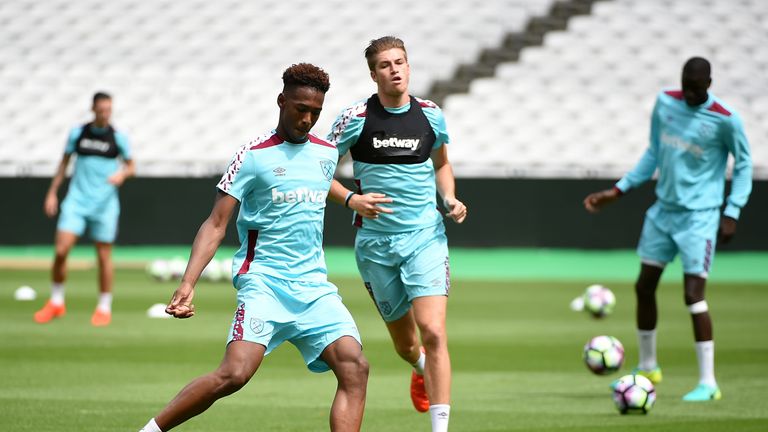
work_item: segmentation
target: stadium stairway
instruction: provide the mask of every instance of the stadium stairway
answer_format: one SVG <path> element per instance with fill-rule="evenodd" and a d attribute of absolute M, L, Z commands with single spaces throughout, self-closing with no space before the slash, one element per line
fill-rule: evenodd
<path fill-rule="evenodd" d="M 494 76 L 497 66 L 502 63 L 519 61 L 521 50 L 527 47 L 543 45 L 545 34 L 552 31 L 566 29 L 569 19 L 578 15 L 586 15 L 590 13 L 595 2 L 609 0 L 559 0 L 552 4 L 547 15 L 531 17 L 523 31 L 507 33 L 501 46 L 483 49 L 475 62 L 458 65 L 452 78 L 435 80 L 430 88 L 427 98 L 441 106 L 448 95 L 458 93 L 467 93 L 471 82 L 476 79 Z"/>

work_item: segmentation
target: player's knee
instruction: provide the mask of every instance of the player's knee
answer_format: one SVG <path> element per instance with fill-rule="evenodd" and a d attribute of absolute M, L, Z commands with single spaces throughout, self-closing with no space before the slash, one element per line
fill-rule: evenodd
<path fill-rule="evenodd" d="M 340 370 L 336 373 L 341 384 L 346 387 L 364 387 L 366 386 L 369 374 L 369 363 L 362 353 L 354 359 L 342 362 Z"/>
<path fill-rule="evenodd" d="M 59 261 L 64 261 L 67 257 L 70 250 L 70 248 L 66 245 L 61 245 L 57 244 L 54 251 L 55 255 L 55 259 Z"/>
<path fill-rule="evenodd" d="M 425 347 L 428 351 L 447 345 L 447 335 L 444 326 L 437 324 L 427 324 L 420 327 L 422 340 Z"/>
<path fill-rule="evenodd" d="M 647 283 L 641 279 L 636 282 L 635 287 L 635 292 L 637 296 L 643 298 L 647 298 L 655 296 L 655 287 Z"/>
<path fill-rule="evenodd" d="M 351 368 L 352 374 L 355 378 L 355 380 L 366 384 L 369 374 L 370 367 L 368 362 L 366 358 L 361 353 L 352 363 Z"/>
<path fill-rule="evenodd" d="M 413 353 L 419 350 L 419 344 L 417 340 L 413 339 L 414 340 L 400 341 L 394 341 L 395 349 L 399 356 L 407 360 Z"/>
<path fill-rule="evenodd" d="M 218 381 L 218 386 L 224 394 L 229 394 L 239 390 L 249 381 L 252 375 L 244 370 L 242 369 L 232 369 L 226 368 L 217 370 L 214 374 Z"/>
<path fill-rule="evenodd" d="M 688 306 L 698 303 L 705 302 L 704 294 L 702 290 L 694 289 L 684 289 L 684 303 Z"/>

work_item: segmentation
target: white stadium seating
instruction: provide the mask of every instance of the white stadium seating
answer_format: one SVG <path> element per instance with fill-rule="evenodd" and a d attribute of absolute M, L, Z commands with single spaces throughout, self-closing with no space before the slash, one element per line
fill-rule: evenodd
<path fill-rule="evenodd" d="M 713 85 L 711 90 L 741 114 L 752 149 L 756 178 L 768 178 L 768 12 L 768 2 L 757 0 L 722 1 L 716 0 L 615 0 L 595 3 L 592 15 L 572 18 L 566 31 L 548 33 L 543 46 L 524 49 L 519 62 L 499 64 L 495 77 L 473 81 L 469 95 L 450 95 L 443 107 L 450 123 L 453 141 L 452 160 L 457 174 L 468 176 L 591 177 L 615 178 L 632 168 L 647 147 L 649 119 L 656 93 L 664 87 L 679 87 L 681 66 L 687 58 L 700 54 L 713 63 Z"/>
<path fill-rule="evenodd" d="M 318 64 L 330 73 L 332 86 L 315 133 L 324 136 L 341 108 L 376 91 L 369 77 L 362 51 L 370 39 L 391 33 L 404 38 L 412 58 L 412 91 L 421 96 L 434 80 L 450 78 L 459 63 L 473 62 L 483 47 L 498 45 L 506 32 L 522 30 L 531 14 L 545 14 L 553 0 L 475 0 L 458 4 L 400 0 L 378 3 L 331 0 L 320 2 L 293 0 L 264 1 L 146 0 L 16 0 L 0 3 L 0 141 L 0 175 L 51 176 L 60 158 L 68 128 L 89 120 L 90 95 L 101 89 L 115 95 L 113 123 L 130 135 L 139 176 L 215 175 L 223 170 L 237 147 L 277 123 L 276 101 L 282 72 L 290 64 L 304 61 Z"/>
<path fill-rule="evenodd" d="M 531 17 L 545 15 L 555 0 L 471 0 L 460 2 L 411 1 L 370 2 L 287 0 L 110 0 L 9 0 L 0 4 L 0 176 L 51 176 L 60 158 L 68 128 L 89 120 L 90 96 L 101 89 L 115 96 L 113 123 L 130 136 L 139 176 L 206 176 L 221 173 L 237 147 L 277 123 L 276 101 L 282 71 L 291 64 L 304 61 L 318 64 L 330 73 L 332 86 L 315 133 L 324 137 L 341 108 L 374 92 L 362 52 L 370 39 L 390 33 L 404 38 L 411 58 L 413 94 L 424 97 L 434 81 L 451 77 L 459 64 L 475 62 L 482 49 L 498 47 L 507 33 L 522 31 Z M 566 31 L 547 34 L 544 46 L 524 49 L 520 62 L 499 65 L 494 77 L 474 80 L 469 94 L 450 95 L 443 105 L 452 137 L 451 158 L 458 176 L 616 177 L 633 165 L 646 145 L 648 118 L 655 94 L 663 86 L 678 86 L 679 69 L 686 58 L 694 54 L 709 57 L 714 67 L 713 91 L 741 113 L 752 144 L 757 176 L 768 178 L 768 28 L 768 2 L 760 0 L 719 1 L 715 0 L 617 0 L 596 2 L 592 15 L 572 18 Z"/>

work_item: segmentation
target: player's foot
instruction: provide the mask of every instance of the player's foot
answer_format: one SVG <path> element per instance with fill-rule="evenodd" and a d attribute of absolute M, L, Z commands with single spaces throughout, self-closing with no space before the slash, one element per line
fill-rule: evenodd
<path fill-rule="evenodd" d="M 101 308 L 96 308 L 91 318 L 91 322 L 93 326 L 106 326 L 110 324 L 111 320 L 111 312 L 106 312 L 100 309 Z"/>
<path fill-rule="evenodd" d="M 410 390 L 411 398 L 414 408 L 419 412 L 425 412 L 429 411 L 429 407 L 430 405 L 424 382 L 424 376 L 420 375 L 413 371 L 412 373 Z"/>
<path fill-rule="evenodd" d="M 44 307 L 36 312 L 33 317 L 35 322 L 42 324 L 46 323 L 56 318 L 64 316 L 66 311 L 66 308 L 64 304 L 59 305 L 55 305 L 49 300 L 44 306 Z"/>
<path fill-rule="evenodd" d="M 720 390 L 717 386 L 713 386 L 706 384 L 700 383 L 699 385 L 687 394 L 683 396 L 682 400 L 685 401 L 696 402 L 700 402 L 714 400 L 719 400 L 723 397 Z"/>
<path fill-rule="evenodd" d="M 658 366 L 652 369 L 647 370 L 637 367 L 633 369 L 632 374 L 641 375 L 647 378 L 655 385 L 661 382 L 663 377 L 661 368 Z"/>

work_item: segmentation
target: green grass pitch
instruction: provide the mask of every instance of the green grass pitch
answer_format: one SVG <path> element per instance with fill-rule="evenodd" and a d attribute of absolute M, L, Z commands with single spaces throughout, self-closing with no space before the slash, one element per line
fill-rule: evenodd
<path fill-rule="evenodd" d="M 505 280 L 486 281 L 457 277 L 453 282 L 449 310 L 449 341 L 454 369 L 451 431 L 644 431 L 768 431 L 768 284 L 712 282 L 707 290 L 716 336 L 716 372 L 724 397 L 720 402 L 699 404 L 682 403 L 681 396 L 696 384 L 697 372 L 690 319 L 682 303 L 682 291 L 678 281 L 665 279 L 660 289 L 659 359 L 665 373 L 654 409 L 646 416 L 620 416 L 613 406 L 608 383 L 633 367 L 637 353 L 633 321 L 634 304 L 631 281 L 606 283 L 617 294 L 617 310 L 603 321 L 569 310 L 568 302 L 582 291 L 588 281 Z M 68 314 L 49 325 L 35 325 L 31 316 L 48 295 L 48 271 L 4 269 L 0 271 L 0 431 L 137 431 L 192 379 L 218 366 L 234 307 L 234 291 L 228 283 L 200 283 L 196 294 L 197 316 L 189 320 L 149 319 L 145 313 L 150 304 L 167 301 L 176 286 L 151 280 L 141 270 L 121 269 L 117 272 L 113 325 L 95 329 L 88 323 L 96 298 L 94 270 L 72 270 L 67 290 Z M 216 403 L 211 409 L 176 429 L 180 431 L 328 431 L 328 411 L 335 388 L 333 375 L 308 373 L 294 347 L 285 344 L 268 357 L 255 377 L 243 390 Z M 367 294 L 355 276 L 332 277 L 364 336 L 364 352 L 372 365 L 363 431 L 392 431 L 429 430 L 429 415 L 414 412 L 408 396 L 409 369 L 397 356 Z M 592 375 L 581 362 L 582 347 L 590 337 L 601 334 L 617 336 L 627 348 L 627 361 L 619 373 L 604 377 Z M 13 291 L 22 284 L 34 286 L 41 296 L 34 302 L 13 301 Z"/>

